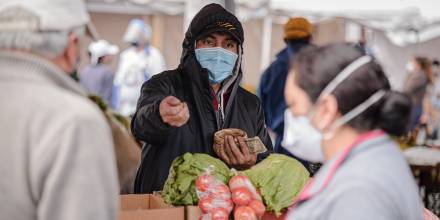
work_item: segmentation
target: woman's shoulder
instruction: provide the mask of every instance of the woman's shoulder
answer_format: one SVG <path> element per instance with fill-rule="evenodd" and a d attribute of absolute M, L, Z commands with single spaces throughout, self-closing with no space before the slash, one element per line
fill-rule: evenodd
<path fill-rule="evenodd" d="M 343 187 L 350 191 L 357 189 L 362 189 L 367 192 L 371 190 L 375 194 L 385 195 L 391 201 L 395 202 L 401 200 L 410 203 L 409 200 L 414 199 L 414 201 L 418 201 L 418 193 L 414 178 L 406 160 L 397 144 L 389 138 L 386 137 L 381 140 L 377 141 L 366 148 L 362 149 L 344 163 L 339 172 L 335 176 L 335 182 L 343 183 Z"/>

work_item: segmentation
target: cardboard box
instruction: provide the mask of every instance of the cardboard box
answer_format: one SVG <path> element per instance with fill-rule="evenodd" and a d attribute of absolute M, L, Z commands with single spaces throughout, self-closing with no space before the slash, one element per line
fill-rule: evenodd
<path fill-rule="evenodd" d="M 131 195 L 120 195 L 121 208 L 119 220 L 144 220 L 148 219 L 159 220 L 185 220 L 185 211 L 184 207 L 174 207 L 169 205 L 164 202 L 162 198 L 157 196 L 148 194 L 144 194 L 140 195 L 133 194 Z"/>
<path fill-rule="evenodd" d="M 129 195 L 120 195 L 121 204 L 121 208 L 119 220 L 146 220 L 150 219 L 155 220 L 198 220 L 202 214 L 201 209 L 197 206 L 184 206 L 176 207 L 165 203 L 160 194 L 133 194 Z M 263 216 L 262 220 L 279 220 L 285 218 L 285 214 L 279 217 L 277 217 L 272 214 L 267 213 Z"/>
<path fill-rule="evenodd" d="M 198 206 L 186 206 L 185 209 L 185 220 L 199 220 L 199 219 L 202 214 L 202 212 Z"/>

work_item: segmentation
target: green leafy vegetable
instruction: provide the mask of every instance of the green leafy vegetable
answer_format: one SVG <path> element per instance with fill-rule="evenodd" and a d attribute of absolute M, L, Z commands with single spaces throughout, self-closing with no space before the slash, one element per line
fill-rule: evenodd
<path fill-rule="evenodd" d="M 179 205 L 196 205 L 198 202 L 198 198 L 195 191 L 195 181 L 197 177 L 207 170 L 208 166 L 212 168 L 211 174 L 215 176 L 220 181 L 226 184 L 229 180 L 231 175 L 228 166 L 218 159 L 217 159 L 206 154 L 193 154 L 187 153 L 175 159 L 171 166 L 168 178 L 164 186 L 162 194 L 164 199 L 168 204 Z"/>
<path fill-rule="evenodd" d="M 249 178 L 253 184 L 260 192 L 269 212 L 273 212 L 277 215 L 281 214 L 282 210 L 292 205 L 294 199 L 303 188 L 309 178 L 309 173 L 301 163 L 294 159 L 284 155 L 278 154 L 271 154 L 271 155 L 250 169 L 243 172 L 249 177 Z"/>

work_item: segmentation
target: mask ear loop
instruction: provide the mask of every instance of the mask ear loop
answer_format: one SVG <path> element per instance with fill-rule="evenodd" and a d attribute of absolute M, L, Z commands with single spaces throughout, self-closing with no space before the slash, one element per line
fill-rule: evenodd
<path fill-rule="evenodd" d="M 356 60 L 351 63 L 334 78 L 324 89 L 319 96 L 317 100 L 318 100 L 324 96 L 325 96 L 332 93 L 337 87 L 339 85 L 360 67 L 370 62 L 371 62 L 372 58 L 369 56 L 362 56 Z"/>
<path fill-rule="evenodd" d="M 372 59 L 370 56 L 366 55 L 361 57 L 357 59 L 351 63 L 340 72 L 324 89 L 318 97 L 317 100 L 312 107 L 311 110 L 307 116 L 311 121 L 312 118 L 316 112 L 317 104 L 323 97 L 328 95 L 336 89 L 338 85 L 339 85 L 360 67 L 372 61 Z"/>
<path fill-rule="evenodd" d="M 327 140 L 332 138 L 334 136 L 335 130 L 353 119 L 359 115 L 370 107 L 381 99 L 387 93 L 383 90 L 380 90 L 376 92 L 365 101 L 360 104 L 339 119 L 330 127 L 329 131 L 323 134 L 323 138 Z"/>

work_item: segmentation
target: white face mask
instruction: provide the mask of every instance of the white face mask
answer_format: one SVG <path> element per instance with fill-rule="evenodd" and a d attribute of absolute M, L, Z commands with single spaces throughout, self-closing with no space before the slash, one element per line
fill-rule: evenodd
<path fill-rule="evenodd" d="M 311 117 L 303 116 L 294 116 L 292 112 L 288 109 L 285 110 L 285 122 L 284 137 L 282 142 L 282 146 L 294 155 L 299 157 L 302 159 L 313 162 L 324 162 L 324 157 L 322 145 L 322 141 L 325 135 L 311 124 Z M 330 127 L 330 131 L 333 131 L 353 119 L 379 100 L 385 95 L 385 91 L 379 90 L 365 101 L 340 118 Z M 329 95 L 337 86 L 357 69 L 361 66 L 371 61 L 371 57 L 365 56 L 354 61 L 333 79 L 322 92 L 317 100 L 326 95 Z M 316 107 L 315 105 L 312 109 Z"/>
<path fill-rule="evenodd" d="M 284 117 L 285 128 L 284 129 L 284 137 L 282 142 L 282 146 L 288 150 L 289 152 L 298 157 L 312 162 L 324 162 L 324 157 L 323 152 L 321 146 L 323 136 L 319 130 L 314 127 L 311 123 L 309 118 L 305 116 L 301 116 L 295 117 L 289 109 L 286 109 Z"/>

